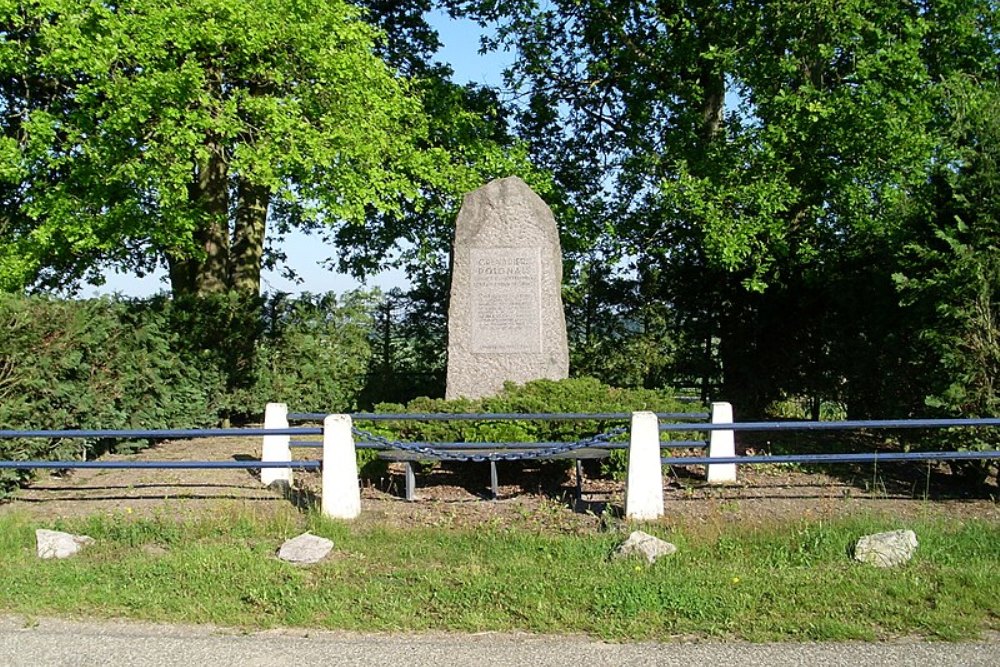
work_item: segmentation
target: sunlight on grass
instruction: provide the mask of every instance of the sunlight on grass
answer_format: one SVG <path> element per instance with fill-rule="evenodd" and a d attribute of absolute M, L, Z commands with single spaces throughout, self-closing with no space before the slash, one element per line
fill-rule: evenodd
<path fill-rule="evenodd" d="M 851 562 L 849 547 L 863 533 L 895 528 L 889 520 L 866 517 L 837 522 L 800 522 L 767 527 L 714 529 L 646 527 L 680 546 L 677 554 L 654 565 L 609 559 L 621 535 L 549 536 L 507 526 L 471 531 L 416 528 L 406 530 L 345 524 L 291 512 L 267 517 L 235 512 L 227 516 L 182 520 L 103 516 L 39 526 L 20 516 L 0 518 L 0 553 L 5 569 L 0 604 L 6 612 L 35 615 L 88 615 L 257 627 L 291 626 L 372 631 L 523 631 L 553 633 L 581 632 L 608 639 L 662 639 L 689 635 L 754 640 L 860 640 L 912 634 L 949 639 L 972 638 L 985 629 L 1000 629 L 1000 529 L 986 521 L 924 521 L 913 524 L 922 544 L 910 565 L 886 572 Z M 335 540 L 335 551 L 324 563 L 295 568 L 273 557 L 282 541 L 307 529 Z M 51 527 L 92 535 L 98 542 L 66 561 L 38 561 L 34 555 L 34 528 Z"/>

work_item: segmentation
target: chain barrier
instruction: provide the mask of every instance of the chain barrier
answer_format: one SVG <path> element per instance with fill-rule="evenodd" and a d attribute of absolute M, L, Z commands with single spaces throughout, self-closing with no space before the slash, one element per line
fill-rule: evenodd
<path fill-rule="evenodd" d="M 382 445 L 388 449 L 395 449 L 415 453 L 442 460 L 479 462 L 492 461 L 508 461 L 531 460 L 549 457 L 607 443 L 628 431 L 628 427 L 619 427 L 583 440 L 559 446 L 518 452 L 479 454 L 464 454 L 390 439 L 356 427 L 351 427 L 355 436 Z"/>

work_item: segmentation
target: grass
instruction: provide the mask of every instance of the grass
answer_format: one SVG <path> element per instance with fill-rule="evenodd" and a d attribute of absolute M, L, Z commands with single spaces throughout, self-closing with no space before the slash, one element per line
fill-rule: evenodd
<path fill-rule="evenodd" d="M 393 529 L 339 523 L 293 513 L 265 518 L 235 511 L 232 515 L 181 521 L 171 517 L 140 519 L 123 515 L 40 525 L 18 515 L 0 518 L 0 609 L 12 614 L 131 618 L 257 628 L 283 626 L 374 631 L 526 631 L 544 633 L 584 633 L 611 640 L 664 639 L 679 636 L 738 638 L 755 641 L 873 639 L 912 634 L 956 641 L 1000 628 L 1000 525 L 984 521 L 911 521 L 921 543 L 916 558 L 905 567 L 886 571 L 856 564 L 847 557 L 849 547 L 861 534 L 900 527 L 888 519 L 862 517 L 844 521 L 716 530 L 648 528 L 679 545 L 679 553 L 654 565 L 608 559 L 621 535 L 546 535 L 522 528 L 496 527 L 474 531 L 429 528 Z M 335 540 L 335 553 L 322 564 L 295 568 L 272 557 L 281 541 L 306 529 Z M 98 541 L 72 559 L 42 562 L 34 556 L 34 529 L 40 526 L 88 534 Z"/>

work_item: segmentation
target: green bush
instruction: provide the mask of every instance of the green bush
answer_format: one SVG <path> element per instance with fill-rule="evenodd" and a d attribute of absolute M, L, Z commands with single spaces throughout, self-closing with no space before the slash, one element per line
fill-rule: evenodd
<path fill-rule="evenodd" d="M 213 402 L 218 384 L 217 373 L 185 362 L 175 351 L 175 341 L 161 314 L 129 301 L 106 299 L 74 301 L 0 294 L 0 427 L 7 429 L 102 429 L 196 427 L 215 422 Z M 131 448 L 145 443 L 70 439 L 0 439 L 0 459 L 79 459 L 101 450 Z M 6 485 L 23 478 L 23 474 L 9 474 L 0 479 Z"/>
<path fill-rule="evenodd" d="M 339 301 L 333 294 L 246 300 L 229 295 L 179 300 L 159 296 L 144 300 L 109 298 L 89 300 L 61 300 L 47 297 L 0 294 L 0 429 L 129 429 L 192 428 L 218 424 L 221 419 L 259 419 L 266 401 L 284 401 L 303 410 L 354 410 L 370 357 L 370 296 L 356 292 Z M 149 442 L 66 439 L 0 440 L 0 459 L 81 459 L 107 450 L 122 451 L 144 446 Z M 0 496 L 25 474 L 0 471 Z"/>
<path fill-rule="evenodd" d="M 373 295 L 365 292 L 350 292 L 339 298 L 333 293 L 292 295 L 281 293 L 267 297 L 249 299 L 233 294 L 192 297 L 176 300 L 160 295 L 140 304 L 169 323 L 179 354 L 201 367 L 211 369 L 219 376 L 219 389 L 214 407 L 220 418 L 237 423 L 260 420 L 265 403 L 280 400 L 305 411 L 347 411 L 357 408 L 357 399 L 364 383 L 371 352 Z"/>
<path fill-rule="evenodd" d="M 702 412 L 703 406 L 677 400 L 674 390 L 623 389 L 605 385 L 592 378 L 575 378 L 560 381 L 538 380 L 521 385 L 507 384 L 499 395 L 476 400 L 462 399 L 453 400 L 418 398 L 405 405 L 386 403 L 376 405 L 376 412 L 389 413 L 627 413 L 635 411 L 674 412 Z M 408 421 L 361 423 L 360 427 L 375 434 L 406 441 L 455 442 L 576 442 L 627 424 L 621 421 L 600 420 L 546 421 L 540 420 Z M 603 473 L 615 476 L 623 473 L 625 468 L 625 452 L 615 452 L 603 467 Z"/>
<path fill-rule="evenodd" d="M 252 389 L 241 394 L 239 398 L 243 411 L 249 414 L 259 413 L 266 402 L 284 402 L 294 406 L 297 411 L 344 412 L 356 409 L 358 396 L 364 386 L 371 353 L 370 339 L 372 327 L 373 296 L 369 293 L 351 292 L 339 299 L 332 293 L 317 295 L 304 294 L 294 299 L 278 294 L 264 304 L 264 329 L 257 346 L 254 383 Z"/>

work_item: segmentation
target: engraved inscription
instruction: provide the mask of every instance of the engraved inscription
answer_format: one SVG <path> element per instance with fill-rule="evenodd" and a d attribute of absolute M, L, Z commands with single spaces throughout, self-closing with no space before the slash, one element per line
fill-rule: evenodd
<path fill-rule="evenodd" d="M 470 248 L 472 313 L 472 351 L 476 353 L 542 353 L 541 286 L 541 248 Z"/>

